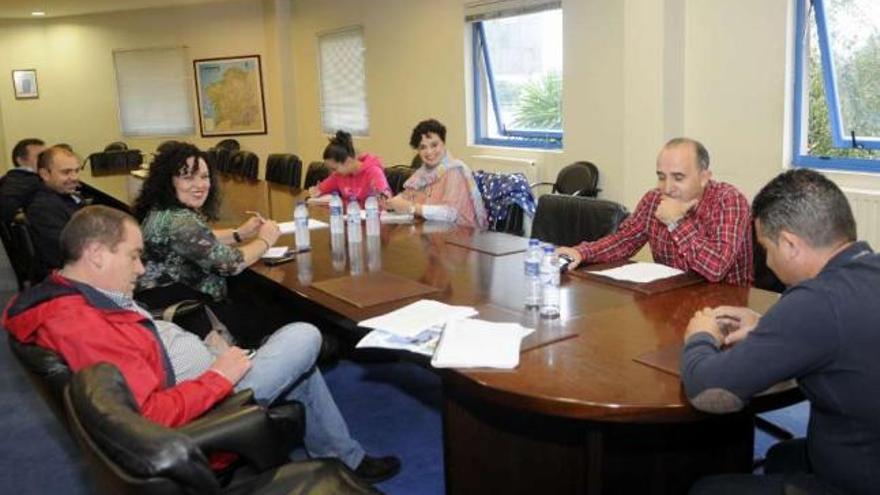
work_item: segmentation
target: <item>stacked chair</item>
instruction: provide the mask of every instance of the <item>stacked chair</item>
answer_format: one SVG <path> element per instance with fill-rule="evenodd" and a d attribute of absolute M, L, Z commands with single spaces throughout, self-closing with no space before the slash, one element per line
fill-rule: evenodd
<path fill-rule="evenodd" d="M 532 188 L 544 185 L 548 185 L 552 186 L 552 193 L 557 194 L 576 196 L 596 197 L 601 190 L 597 187 L 599 178 L 599 172 L 597 167 L 592 162 L 586 161 L 577 161 L 561 169 L 557 176 L 556 181 L 552 183 L 548 182 L 541 182 L 532 184 Z"/>

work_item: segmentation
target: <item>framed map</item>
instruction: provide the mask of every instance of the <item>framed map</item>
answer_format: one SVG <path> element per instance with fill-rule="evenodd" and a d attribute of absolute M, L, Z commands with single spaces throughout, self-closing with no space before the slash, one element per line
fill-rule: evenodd
<path fill-rule="evenodd" d="M 248 134 L 266 134 L 267 132 L 260 59 L 259 55 L 216 58 L 193 60 L 200 126 L 202 136 L 224 136 Z"/>

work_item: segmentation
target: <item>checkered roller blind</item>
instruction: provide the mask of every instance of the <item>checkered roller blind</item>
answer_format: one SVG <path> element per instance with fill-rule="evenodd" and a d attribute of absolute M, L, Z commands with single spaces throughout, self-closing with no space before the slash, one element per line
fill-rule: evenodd
<path fill-rule="evenodd" d="M 185 47 L 171 47 L 167 48 L 144 49 L 117 51 L 113 53 L 116 73 L 119 109 L 119 117 L 123 135 L 144 136 L 185 135 L 194 133 L 194 122 L 191 104 L 192 99 L 190 89 L 192 85 L 191 71 Z"/>
<path fill-rule="evenodd" d="M 357 28 L 319 36 L 322 129 L 324 133 L 332 134 L 341 129 L 356 135 L 367 135 L 369 128 L 369 121 L 366 100 L 366 85 L 364 55 L 365 51 L 362 28 Z"/>

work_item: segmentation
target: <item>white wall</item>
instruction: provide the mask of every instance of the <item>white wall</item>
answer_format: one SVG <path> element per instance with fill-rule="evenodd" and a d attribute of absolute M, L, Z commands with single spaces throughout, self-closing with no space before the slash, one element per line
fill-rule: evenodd
<path fill-rule="evenodd" d="M 259 53 L 262 57 L 269 134 L 240 137 L 242 144 L 264 157 L 271 152 L 287 151 L 299 154 L 306 163 L 319 157 L 327 141 L 320 127 L 317 50 L 317 34 L 357 24 L 364 28 L 370 133 L 356 143 L 359 148 L 379 154 L 390 164 L 408 163 L 413 154 L 407 143 L 412 125 L 426 117 L 437 117 L 449 127 L 448 148 L 467 162 L 476 154 L 534 158 L 543 180 L 552 180 L 559 168 L 575 160 L 588 159 L 600 166 L 603 195 L 632 207 L 644 191 L 654 185 L 654 157 L 665 139 L 684 134 L 703 140 L 712 155 L 712 169 L 717 178 L 734 183 L 750 196 L 787 163 L 786 133 L 790 77 L 786 70 L 790 57 L 791 1 L 739 0 L 564 0 L 564 150 L 540 151 L 472 146 L 468 136 L 468 29 L 463 20 L 465 0 L 240 0 L 229 2 L 58 19 L 0 21 L 0 73 L 31 67 L 38 69 L 40 100 L 14 100 L 10 88 L 0 92 L 0 160 L 20 137 L 39 136 L 50 142 L 67 141 L 84 154 L 100 149 L 108 142 L 121 139 L 150 151 L 163 139 L 124 139 L 119 132 L 111 50 L 154 46 L 187 45 L 191 59 Z M 832 174 L 842 185 L 853 184 L 880 188 L 876 176 Z M 181 136 L 205 147 L 217 141 L 194 136 Z"/>

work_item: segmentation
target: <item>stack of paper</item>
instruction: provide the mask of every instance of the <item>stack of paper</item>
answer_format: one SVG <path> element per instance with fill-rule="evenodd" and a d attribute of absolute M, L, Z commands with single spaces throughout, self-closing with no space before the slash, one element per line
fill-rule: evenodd
<path fill-rule="evenodd" d="M 430 328 L 422 332 L 411 338 L 402 337 L 392 333 L 381 330 L 373 330 L 361 339 L 356 346 L 356 348 L 378 348 L 399 350 L 403 350 L 432 357 L 441 335 L 443 326 L 439 325 Z"/>
<path fill-rule="evenodd" d="M 604 276 L 618 280 L 640 283 L 645 283 L 685 273 L 681 270 L 660 264 L 645 262 L 637 262 L 610 269 L 592 272 L 591 273 Z"/>
<path fill-rule="evenodd" d="M 431 362 L 435 368 L 466 368 L 481 367 L 511 369 L 518 365 L 522 338 L 532 331 L 516 323 L 497 323 L 474 319 L 462 319 L 448 322 L 444 330 Z"/>
<path fill-rule="evenodd" d="M 386 314 L 365 320 L 358 324 L 363 327 L 378 329 L 402 337 L 412 339 L 425 330 L 454 319 L 466 318 L 478 314 L 474 308 L 465 306 L 453 306 L 433 300 L 423 299 Z"/>
<path fill-rule="evenodd" d="M 278 223 L 279 228 L 282 234 L 293 234 L 295 231 L 295 222 L 293 221 Z M 314 230 L 329 227 L 328 223 L 316 219 L 308 218 L 308 230 Z"/>

